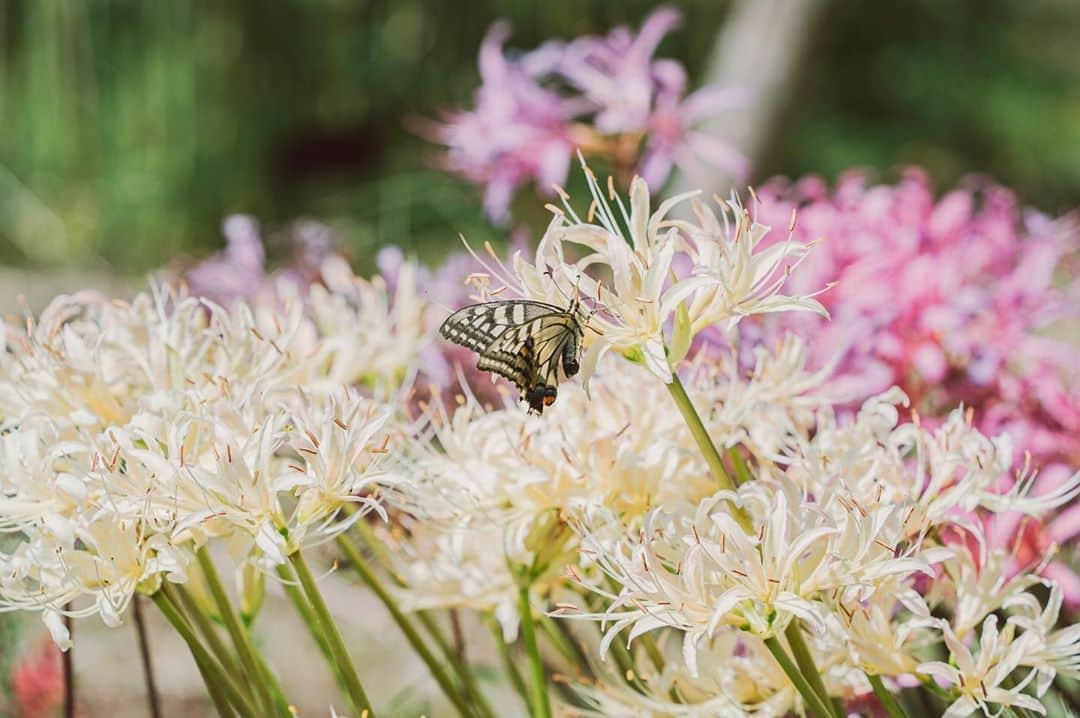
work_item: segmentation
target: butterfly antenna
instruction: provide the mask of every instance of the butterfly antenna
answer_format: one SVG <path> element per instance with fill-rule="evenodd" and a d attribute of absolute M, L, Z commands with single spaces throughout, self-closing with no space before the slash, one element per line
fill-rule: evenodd
<path fill-rule="evenodd" d="M 555 279 L 554 274 L 550 268 L 544 271 L 544 274 L 549 277 L 556 288 L 559 292 L 566 300 L 572 304 L 575 300 L 564 292 L 559 284 Z"/>

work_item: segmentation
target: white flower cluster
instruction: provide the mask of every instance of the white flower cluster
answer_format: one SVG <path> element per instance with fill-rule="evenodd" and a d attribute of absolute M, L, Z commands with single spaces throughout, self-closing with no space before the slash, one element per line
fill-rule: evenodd
<path fill-rule="evenodd" d="M 794 621 L 809 632 L 811 652 L 823 671 L 830 695 L 850 699 L 870 692 L 867 675 L 901 681 L 933 676 L 952 702 L 947 715 L 960 716 L 993 706 L 1016 706 L 1044 712 L 1039 700 L 1023 691 L 1035 679 L 1037 696 L 1043 696 L 1055 674 L 1080 675 L 1080 626 L 1055 630 L 1061 603 L 1060 589 L 1029 574 L 1005 575 L 1008 551 L 987 545 L 982 525 L 1000 511 L 1017 511 L 1034 516 L 1076 497 L 1080 475 L 1050 495 L 1027 496 L 1030 479 L 1020 476 L 1011 492 L 996 488 L 1013 462 L 1007 440 L 989 440 L 970 427 L 959 409 L 936 431 L 898 421 L 897 405 L 907 400 L 896 390 L 867 402 L 851 425 L 839 426 L 826 409 L 819 412 L 813 431 L 787 437 L 792 448 L 775 461 L 757 454 L 755 478 L 732 492 L 719 492 L 688 510 L 659 506 L 619 538 L 611 539 L 610 524 L 618 516 L 591 517 L 581 524 L 583 547 L 603 570 L 604 580 L 582 585 L 610 599 L 602 610 L 567 613 L 604 623 L 604 651 L 616 640 L 632 641 L 655 631 L 681 636 L 681 664 L 687 686 L 707 679 L 719 688 L 730 684 L 740 671 L 763 692 L 748 700 L 736 689 L 723 688 L 725 695 L 745 713 L 780 715 L 795 708 L 794 697 L 782 681 L 770 688 L 752 675 L 769 675 L 769 665 L 743 666 L 753 656 L 771 665 L 761 641 L 784 636 Z M 670 679 L 658 673 L 634 710 L 607 714 L 643 715 L 667 694 Z M 718 642 L 743 647 L 740 662 L 708 661 Z M 741 523 L 728 507 L 739 506 L 750 523 Z M 710 711 L 690 713 L 673 706 L 670 715 L 703 715 Z M 1044 606 L 1036 597 L 1038 587 L 1050 594 Z M 773 691 L 788 697 L 777 705 Z"/>
<path fill-rule="evenodd" d="M 765 232 L 736 201 L 720 202 L 720 216 L 694 202 L 694 221 L 672 218 L 676 197 L 652 211 L 644 182 L 633 181 L 628 208 L 586 170 L 594 201 L 585 222 L 569 206 L 557 211 L 531 262 L 485 264 L 489 277 L 520 296 L 564 306 L 577 296 L 589 314 L 581 383 L 567 381 L 541 417 L 513 405 L 483 406 L 466 387 L 449 406 L 440 390 L 424 401 L 409 390 L 434 325 L 413 265 L 405 264 L 392 282 L 358 279 L 336 258 L 307 292 L 286 285 L 259 305 L 225 308 L 163 289 L 121 304 L 90 294 L 59 298 L 34 322 L 0 325 L 0 530 L 16 540 L 0 557 L 0 608 L 39 610 L 60 644 L 67 640 L 60 615 L 96 615 L 115 625 L 136 590 L 152 594 L 163 581 L 183 582 L 196 550 L 218 541 L 245 567 L 272 570 L 300 550 L 337 537 L 372 509 L 390 520 L 375 524 L 373 552 L 397 582 L 393 598 L 410 610 L 469 609 L 496 617 L 508 642 L 520 633 L 533 661 L 531 675 L 563 682 L 566 715 L 671 716 L 830 714 L 912 687 L 936 696 L 948 716 L 1044 709 L 1041 701 L 1059 675 L 1080 678 L 1080 626 L 1061 626 L 1062 590 L 991 539 L 996 520 L 1035 520 L 1080 494 L 1080 473 L 1045 494 L 1033 494 L 1034 470 L 1011 474 L 1014 451 L 1007 437 L 984 437 L 961 406 L 940 424 L 921 423 L 898 388 L 872 398 L 852 417 L 834 411 L 827 370 L 809 371 L 805 342 L 791 335 L 777 346 L 699 352 L 749 314 L 792 310 L 825 312 L 811 296 L 782 295 L 783 280 L 811 248 L 792 241 L 761 247 Z M 549 666 L 542 665 L 532 624 L 539 605 Z M 756 358 L 749 373 L 737 356 Z M 407 422 L 415 401 L 422 419 Z"/>
<path fill-rule="evenodd" d="M 380 280 L 365 282 L 331 259 L 324 271 L 325 283 L 303 297 L 283 291 L 273 304 L 227 309 L 161 287 L 126 304 L 88 293 L 56 298 L 35 322 L 3 326 L 0 369 L 0 529 L 16 539 L 0 557 L 0 604 L 5 608 L 41 611 L 58 644 L 68 640 L 60 615 L 97 615 L 114 626 L 136 591 L 154 592 L 162 579 L 182 583 L 195 550 L 212 540 L 223 542 L 238 561 L 267 569 L 284 562 L 293 551 L 331 538 L 378 505 L 376 484 L 394 484 L 381 465 L 397 421 L 390 404 L 369 397 L 400 387 L 423 337 L 423 305 L 412 285 L 401 282 L 392 298 Z"/>
<path fill-rule="evenodd" d="M 437 405 L 428 409 L 429 430 L 413 445 L 398 472 L 410 476 L 409 489 L 400 496 L 407 529 L 406 537 L 386 537 L 399 548 L 400 570 L 410 588 L 401 595 L 409 607 L 461 606 L 496 611 L 508 635 L 514 635 L 517 619 L 514 607 L 516 588 L 509 564 L 531 565 L 540 555 L 542 564 L 574 547 L 565 545 L 572 535 L 565 523 L 566 512 L 586 513 L 606 507 L 628 517 L 641 516 L 655 506 L 695 501 L 714 492 L 715 484 L 663 387 L 638 366 L 615 366 L 605 359 L 593 385 L 591 401 L 578 385 L 565 385 L 559 399 L 541 418 L 526 414 L 513 405 L 484 412 L 471 397 L 451 415 Z M 564 582 L 567 553 L 536 584 Z"/>
<path fill-rule="evenodd" d="M 581 368 L 586 384 L 601 356 L 610 349 L 642 364 L 667 384 L 672 380 L 672 368 L 686 356 L 694 335 L 715 324 L 729 331 L 746 315 L 804 310 L 828 315 L 822 305 L 810 296 L 789 296 L 779 293 L 789 273 L 807 255 L 808 245 L 791 240 L 763 249 L 758 245 L 770 229 L 755 222 L 735 197 L 729 203 L 718 199 L 720 217 L 702 202 L 692 202 L 697 223 L 670 218 L 671 210 L 699 194 L 693 191 L 664 201 L 650 214 L 650 192 L 644 181 L 636 177 L 630 187 L 629 211 L 611 183 L 606 197 L 593 172 L 582 163 L 594 199 L 584 222 L 562 192 L 564 209 L 548 205 L 555 215 L 540 242 L 531 263 L 517 255 L 512 268 L 485 266 L 489 273 L 524 297 L 563 305 L 567 296 L 578 295 L 595 309 L 586 338 L 588 349 Z"/>
<path fill-rule="evenodd" d="M 962 407 L 936 428 L 901 419 L 908 400 L 898 389 L 873 398 L 854 417 L 835 416 L 829 394 L 828 371 L 809 372 L 804 344 L 792 335 L 772 350 L 760 346 L 750 375 L 739 372 L 737 360 L 688 352 L 693 336 L 712 326 L 727 331 L 747 313 L 821 309 L 813 298 L 780 295 L 783 277 L 809 249 L 789 241 L 755 252 L 763 231 L 735 201 L 721 205 L 735 217 L 720 219 L 695 204 L 697 224 L 667 218 L 675 198 L 649 214 L 648 193 L 639 180 L 631 188 L 630 211 L 614 212 L 589 174 L 595 202 L 585 223 L 568 207 L 557 212 L 531 263 L 517 257 L 513 269 L 485 264 L 487 271 L 522 296 L 559 304 L 576 292 L 593 308 L 583 371 L 591 380 L 591 393 L 568 384 L 541 420 L 509 407 L 483 411 L 467 396 L 455 412 L 429 407 L 429 432 L 413 444 L 400 469 L 417 480 L 403 496 L 404 530 L 390 534 L 405 584 L 400 597 L 413 608 L 466 607 L 495 613 L 509 638 L 516 631 L 515 595 L 527 566 L 534 601 L 546 601 L 551 615 L 607 662 L 590 665 L 589 676 L 567 677 L 578 697 L 569 714 L 632 716 L 782 715 L 812 709 L 778 663 L 775 649 L 815 663 L 829 697 L 854 704 L 874 693 L 921 685 L 947 705 L 949 717 L 1013 707 L 1045 712 L 1039 700 L 1057 674 L 1080 677 L 1080 627 L 1058 628 L 1061 591 L 1029 565 L 1016 575 L 1011 548 L 991 545 L 985 528 L 1002 515 L 1020 513 L 1034 520 L 1080 493 L 1080 473 L 1047 495 L 1032 496 L 1033 472 L 1011 475 L 1013 450 L 1007 437 L 991 439 L 975 430 Z M 683 379 L 707 433 L 740 485 L 720 491 L 666 386 L 685 357 Z M 612 348 L 632 363 L 600 356 Z"/>

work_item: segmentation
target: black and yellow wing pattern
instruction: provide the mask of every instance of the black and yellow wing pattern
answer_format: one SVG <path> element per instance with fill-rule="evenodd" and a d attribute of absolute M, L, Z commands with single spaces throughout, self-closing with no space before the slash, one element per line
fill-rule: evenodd
<path fill-rule="evenodd" d="M 440 335 L 479 354 L 477 369 L 495 373 L 513 382 L 532 411 L 541 413 L 556 400 L 560 367 L 565 378 L 578 372 L 583 330 L 576 301 L 566 308 L 528 300 L 504 300 L 471 305 L 454 312 L 440 327 Z"/>

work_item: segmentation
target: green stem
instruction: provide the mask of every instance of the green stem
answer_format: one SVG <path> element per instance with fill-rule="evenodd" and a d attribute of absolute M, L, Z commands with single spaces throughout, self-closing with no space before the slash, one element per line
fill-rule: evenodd
<path fill-rule="evenodd" d="M 570 638 L 555 625 L 555 621 L 546 616 L 541 616 L 538 620 L 542 632 L 548 639 L 551 644 L 556 650 L 566 661 L 569 665 L 575 665 L 581 662 L 581 658 L 580 653 Z"/>
<path fill-rule="evenodd" d="M 261 652 L 256 652 L 255 656 L 258 666 L 259 673 L 258 674 L 270 693 L 271 699 L 279 714 L 286 716 L 295 716 L 294 712 L 295 708 L 290 708 L 290 704 L 285 697 L 277 677 Z"/>
<path fill-rule="evenodd" d="M 822 676 L 804 639 L 797 620 L 792 620 L 785 631 L 785 636 L 791 649 L 792 654 L 800 671 L 823 702 L 831 708 L 829 715 L 835 718 L 842 718 L 842 712 L 831 701 Z"/>
<path fill-rule="evenodd" d="M 442 665 L 428 647 L 417 631 L 411 620 L 401 611 L 394 599 L 383 585 L 357 547 L 343 534 L 338 536 L 337 541 L 339 546 L 363 580 L 384 605 L 412 648 L 426 665 L 443 692 L 462 716 L 468 716 L 472 714 L 470 707 Z M 488 711 L 480 710 L 485 715 L 491 715 Z"/>
<path fill-rule="evenodd" d="M 481 712 L 486 716 L 493 716 L 494 712 L 478 685 L 474 674 L 470 667 L 462 661 L 439 627 L 435 617 L 430 611 L 423 610 L 415 612 L 417 619 L 434 642 L 445 659 L 451 666 L 464 688 L 465 692 Z M 365 548 L 369 550 L 377 567 L 386 573 L 395 585 L 402 588 L 407 587 L 406 581 L 395 572 L 392 562 L 383 543 L 376 537 L 367 522 L 359 521 L 354 524 L 354 528 Z M 351 507 L 346 507 L 346 511 L 351 513 Z"/>
<path fill-rule="evenodd" d="M 266 682 L 255 679 L 262 674 L 256 654 L 248 633 L 233 609 L 230 601 L 207 549 L 205 545 L 196 552 L 196 557 L 207 583 L 208 588 L 233 643 L 250 683 L 254 683 L 255 694 L 258 702 L 267 715 L 275 712 L 282 718 L 292 718 L 287 705 L 283 706 L 274 700 L 269 685 L 275 682 L 272 676 L 265 676 L 270 680 Z"/>
<path fill-rule="evenodd" d="M 654 667 L 659 674 L 663 673 L 666 662 L 653 637 L 649 634 L 644 634 L 637 639 L 644 645 L 647 654 L 652 662 Z"/>
<path fill-rule="evenodd" d="M 238 709 L 241 716 L 255 718 L 260 715 L 250 704 L 233 683 L 228 674 L 222 670 L 202 645 L 190 625 L 177 608 L 169 599 L 164 592 L 159 590 L 150 597 L 166 618 L 187 644 L 198 667 L 218 712 L 223 716 L 230 716 L 234 714 L 229 707 L 230 703 Z"/>
<path fill-rule="evenodd" d="M 866 674 L 875 695 L 887 713 L 892 718 L 907 718 L 906 713 L 893 694 L 887 690 L 880 677 L 881 676 Z"/>
<path fill-rule="evenodd" d="M 951 692 L 946 690 L 939 686 L 935 680 L 926 675 L 917 675 L 921 685 L 940 699 L 947 704 L 951 703 L 955 700 L 955 696 Z"/>
<path fill-rule="evenodd" d="M 801 696 L 811 711 L 820 718 L 828 718 L 832 715 L 830 707 L 826 705 L 814 690 L 795 664 L 787 654 L 779 640 L 774 636 L 764 640 L 766 646 Z"/>
<path fill-rule="evenodd" d="M 353 709 L 357 715 L 366 718 L 374 718 L 375 714 L 360 681 L 353 663 L 324 599 L 319 591 L 315 580 L 301 553 L 297 551 L 289 557 L 297 577 L 310 604 L 321 632 L 325 638 L 333 659 L 339 669 L 348 689 L 348 693 Z"/>
<path fill-rule="evenodd" d="M 247 687 L 252 682 L 247 679 L 236 662 L 235 655 L 223 643 L 212 621 L 192 594 L 179 585 L 171 586 L 166 585 L 165 589 L 167 594 L 174 603 L 180 605 L 194 623 L 197 631 L 202 635 L 224 670 L 230 673 L 237 685 L 242 688 L 250 701 L 254 699 Z M 258 663 L 258 668 L 263 684 L 267 686 L 279 714 L 290 715 L 288 703 L 280 689 L 278 682 L 260 653 L 256 652 L 255 657 Z"/>
<path fill-rule="evenodd" d="M 347 688 L 341 675 L 333 661 L 333 656 L 328 643 L 320 628 L 311 606 L 298 587 L 294 572 L 286 565 L 279 565 L 276 570 L 277 574 L 281 580 L 283 590 L 294 605 L 313 639 L 317 645 L 324 658 L 331 667 L 341 690 L 347 692 Z"/>
<path fill-rule="evenodd" d="M 444 636 L 436 621 L 435 616 L 429 611 L 424 610 L 415 612 L 417 619 L 434 642 L 446 661 L 453 669 L 461 683 L 466 694 L 484 716 L 494 716 L 494 710 L 480 689 L 473 672 L 467 663 L 461 660 L 459 656 Z M 387 572 L 397 584 L 392 573 Z"/>
<path fill-rule="evenodd" d="M 671 382 L 667 386 L 694 439 L 721 489 L 734 490 L 736 485 L 731 478 L 716 447 L 678 376 L 673 373 Z M 732 516 L 741 527 L 748 531 L 752 531 L 750 519 L 742 509 L 729 502 L 729 510 Z"/>
<path fill-rule="evenodd" d="M 376 535 L 369 524 L 361 520 L 353 523 L 353 530 L 358 533 L 363 544 L 371 553 L 376 563 L 390 576 L 392 581 L 399 587 L 404 587 L 406 583 L 393 569 L 393 562 L 384 544 Z M 345 511 L 350 515 L 355 511 L 354 507 L 346 506 Z"/>
<path fill-rule="evenodd" d="M 737 487 L 728 473 L 721 457 L 717 449 L 678 376 L 673 374 L 671 383 L 666 385 L 690 430 L 692 435 L 715 478 L 722 489 L 733 490 Z"/>
<path fill-rule="evenodd" d="M 181 607 L 209 647 L 211 653 L 215 655 L 217 660 L 223 668 L 240 687 L 247 689 L 247 683 L 244 679 L 244 674 L 236 662 L 235 655 L 225 646 L 211 620 L 197 603 L 194 597 L 183 586 L 166 584 L 162 589 L 173 604 Z M 246 692 L 247 697 L 251 699 L 250 692 Z"/>
<path fill-rule="evenodd" d="M 728 449 L 727 453 L 735 470 L 735 480 L 738 485 L 742 485 L 753 479 L 753 476 L 744 457 L 741 454 L 735 446 Z"/>
<path fill-rule="evenodd" d="M 492 614 L 487 614 L 486 618 L 496 643 L 505 670 L 510 680 L 511 684 L 524 702 L 528 712 L 532 714 L 532 710 L 528 690 L 515 661 L 509 645 L 504 638 L 501 626 Z"/>
<path fill-rule="evenodd" d="M 74 667 L 74 646 L 69 646 L 68 650 L 62 653 L 62 666 L 64 690 L 63 712 L 64 718 L 75 718 L 76 710 L 76 689 Z M 73 620 L 70 614 L 64 613 L 63 620 L 70 639 L 74 634 Z M 70 610 L 70 603 L 65 606 L 65 609 Z"/>
<path fill-rule="evenodd" d="M 196 664 L 200 674 L 206 686 L 220 718 L 232 718 L 236 715 L 228 701 L 220 686 L 212 677 L 213 668 L 205 666 L 201 661 L 196 660 Z"/>
<path fill-rule="evenodd" d="M 521 628 L 530 666 L 533 718 L 551 718 L 552 714 L 547 690 L 545 670 L 539 653 L 531 607 L 528 584 L 523 582 L 518 591 L 518 608 L 520 616 Z"/>
<path fill-rule="evenodd" d="M 625 681 L 640 693 L 647 695 L 648 691 L 637 672 L 633 654 L 621 639 L 616 639 L 610 644 L 609 653 L 612 657 L 620 674 L 620 678 Z"/>

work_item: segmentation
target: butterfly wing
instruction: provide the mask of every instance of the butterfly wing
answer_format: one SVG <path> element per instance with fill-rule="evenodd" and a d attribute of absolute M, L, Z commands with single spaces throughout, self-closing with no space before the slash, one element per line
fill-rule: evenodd
<path fill-rule="evenodd" d="M 440 334 L 449 340 L 477 352 L 481 352 L 488 348 L 510 328 L 519 327 L 543 315 L 562 313 L 563 310 L 553 305 L 525 300 L 507 300 L 471 305 L 463 308 L 450 315 L 440 327 Z"/>
<path fill-rule="evenodd" d="M 542 414 L 543 407 L 551 404 L 557 395 L 558 372 L 561 361 L 566 376 L 575 373 L 582 332 L 581 326 L 574 312 L 551 305 L 524 300 L 511 300 L 470 306 L 456 312 L 447 319 L 439 330 L 449 340 L 471 349 L 479 354 L 477 368 L 504 376 L 515 384 L 532 410 Z"/>

